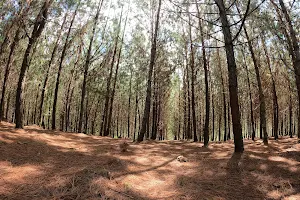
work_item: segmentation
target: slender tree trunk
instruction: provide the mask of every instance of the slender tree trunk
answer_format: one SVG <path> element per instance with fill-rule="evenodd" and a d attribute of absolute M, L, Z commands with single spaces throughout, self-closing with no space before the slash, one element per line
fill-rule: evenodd
<path fill-rule="evenodd" d="M 252 132 L 251 136 L 252 134 L 252 139 L 254 142 L 256 133 L 255 130 L 254 119 L 253 106 L 252 93 L 249 75 L 249 71 L 247 67 L 247 65 L 244 66 L 246 66 L 247 80 L 249 93 L 250 109 L 250 114 L 251 122 Z"/>
<path fill-rule="evenodd" d="M 69 40 L 70 35 L 74 21 L 81 2 L 79 2 L 74 13 L 68 30 L 64 46 L 62 52 L 59 67 L 57 74 L 56 82 L 55 87 L 53 103 L 52 114 L 52 130 L 55 130 L 56 128 L 56 114 L 57 104 L 58 92 L 60 81 L 60 77 L 63 65 L 63 62 L 66 55 L 66 51 L 68 46 Z"/>
<path fill-rule="evenodd" d="M 187 128 L 186 139 L 191 139 L 192 137 L 191 130 L 192 132 L 191 127 L 191 103 L 190 86 L 190 80 L 189 73 L 190 75 L 188 61 L 187 59 L 186 70 L 186 77 L 187 89 L 186 87 L 187 91 Z"/>
<path fill-rule="evenodd" d="M 111 88 L 111 81 L 113 73 L 114 62 L 117 51 L 117 46 L 119 37 L 116 37 L 115 45 L 114 46 L 114 50 L 110 67 L 110 70 L 109 75 L 107 81 L 106 89 L 105 102 L 102 118 L 100 132 L 100 136 L 102 136 L 104 135 L 106 130 L 108 117 L 109 107 Z"/>
<path fill-rule="evenodd" d="M 130 120 L 131 108 L 131 104 L 132 88 L 132 77 L 133 73 L 131 68 L 130 72 L 130 76 L 129 89 L 128 105 L 128 109 L 127 120 L 127 135 L 129 139 L 130 137 Z"/>
<path fill-rule="evenodd" d="M 120 49 L 118 54 L 117 63 L 115 71 L 114 81 L 113 84 L 113 88 L 112 93 L 110 99 L 110 107 L 108 115 L 107 126 L 105 130 L 105 131 L 104 135 L 106 136 L 110 134 L 111 125 L 112 111 L 113 111 L 114 99 L 115 94 L 116 86 L 118 75 L 119 67 L 121 56 L 123 43 L 124 37 L 127 21 L 127 15 L 125 20 L 123 36 L 122 35 Z M 119 35 L 121 27 L 122 13 L 119 20 L 119 28 L 117 37 L 119 37 Z"/>
<path fill-rule="evenodd" d="M 47 20 L 49 7 L 50 7 L 53 1 L 54 0 L 45 0 L 43 5 L 37 17 L 36 18 L 32 32 L 24 55 L 22 63 L 18 82 L 16 95 L 15 112 L 15 118 L 16 128 L 23 128 L 23 120 L 22 109 L 23 111 L 22 104 L 22 88 L 23 82 L 27 69 L 29 66 L 29 58 L 32 48 L 41 34 L 45 26 Z"/>
<path fill-rule="evenodd" d="M 183 96 L 184 100 L 184 121 L 183 134 L 182 138 L 185 139 L 187 139 L 186 134 L 187 136 L 187 93 L 186 78 L 186 71 L 184 68 L 183 82 L 183 86 L 184 98 Z"/>
<path fill-rule="evenodd" d="M 254 66 L 258 85 L 259 98 L 260 102 L 260 128 L 261 126 L 260 134 L 263 135 L 263 140 L 265 145 L 269 144 L 268 143 L 268 136 L 266 126 L 266 116 L 265 97 L 263 91 L 261 81 L 259 69 L 260 67 L 255 55 L 253 47 L 251 42 L 247 31 L 245 25 L 244 27 L 244 31 L 247 39 L 249 51 L 250 51 Z"/>
<path fill-rule="evenodd" d="M 37 123 L 41 124 L 42 122 L 42 117 L 44 101 L 46 88 L 49 76 L 50 69 L 52 64 L 54 60 L 55 55 L 59 45 L 59 39 L 60 41 L 62 31 L 64 27 L 66 21 L 67 13 L 66 13 L 63 20 L 62 24 L 60 28 L 60 30 L 53 49 L 52 52 L 50 60 L 48 64 L 47 70 L 45 76 L 45 77 L 42 88 L 41 97 L 39 108 L 39 116 L 38 118 L 39 122 Z"/>
<path fill-rule="evenodd" d="M 230 121 L 231 123 L 230 118 L 230 102 L 227 103 L 228 113 L 227 111 L 228 119 L 228 136 L 227 137 L 229 141 L 231 138 L 231 125 Z"/>
<path fill-rule="evenodd" d="M 298 95 L 298 111 L 300 114 L 300 53 L 299 42 L 297 38 L 295 29 L 294 28 L 291 20 L 284 3 L 283 0 L 279 0 L 280 6 L 288 25 L 290 33 L 290 36 L 292 44 L 293 53 L 292 57 L 293 59 L 293 63 L 296 79 L 296 83 Z M 298 115 L 298 139 L 300 139 L 300 115 Z"/>
<path fill-rule="evenodd" d="M 156 53 L 156 46 L 158 33 L 159 23 L 160 12 L 161 8 L 161 4 L 162 0 L 159 0 L 158 10 L 157 12 L 155 28 L 153 40 L 151 50 L 150 61 L 148 75 L 147 89 L 146 96 L 145 106 L 144 110 L 144 114 L 143 118 L 142 125 L 139 136 L 138 137 L 138 142 L 139 142 L 143 141 L 145 133 L 146 133 L 147 124 L 149 124 L 149 120 L 151 103 L 151 90 L 152 76 L 155 63 Z"/>
<path fill-rule="evenodd" d="M 190 19 L 190 14 L 189 17 L 189 27 L 190 51 L 190 58 L 191 76 L 191 98 L 192 116 L 193 134 L 194 138 L 194 142 L 196 142 L 198 141 L 197 134 L 197 129 L 195 105 L 195 67 L 194 60 L 195 62 L 194 53 L 193 44 L 192 35 Z"/>
<path fill-rule="evenodd" d="M 10 71 L 11 63 L 13 59 L 13 56 L 15 49 L 19 42 L 20 38 L 19 39 L 20 32 L 20 28 L 18 28 L 15 34 L 15 36 L 12 43 L 10 48 L 10 52 L 8 58 L 5 69 L 4 80 L 2 86 L 2 93 L 0 103 L 0 121 L 3 120 L 4 114 L 4 102 L 6 90 L 7 81 L 9 76 Z"/>
<path fill-rule="evenodd" d="M 219 108 L 219 116 L 218 123 L 219 121 L 218 126 L 218 131 L 219 141 L 221 141 L 221 122 L 222 116 Z M 220 109 L 220 106 L 219 107 Z"/>
<path fill-rule="evenodd" d="M 204 146 L 206 147 L 208 146 L 209 138 L 209 121 L 210 115 L 209 117 L 210 111 L 210 96 L 209 91 L 208 70 L 206 54 L 204 39 L 204 35 L 203 31 L 202 22 L 200 18 L 200 13 L 198 4 L 196 1 L 196 5 L 199 18 L 199 22 L 198 20 L 200 32 L 200 36 L 202 47 L 203 66 L 205 75 L 205 101 L 206 109 L 205 116 L 204 135 Z"/>
<path fill-rule="evenodd" d="M 37 112 L 38 102 L 39 92 L 38 92 L 40 88 L 40 84 L 39 83 L 36 95 L 35 104 L 34 109 L 33 120 L 33 124 L 36 124 Z"/>
<path fill-rule="evenodd" d="M 278 127 L 279 121 L 278 117 L 279 113 L 278 101 L 275 82 L 274 76 L 271 69 L 271 64 L 269 54 L 267 50 L 267 48 L 265 42 L 264 36 L 262 36 L 261 39 L 262 39 L 262 43 L 266 57 L 268 67 L 271 77 L 272 81 L 272 85 L 273 101 L 273 120 L 274 132 L 273 130 L 275 140 L 279 139 L 278 138 Z"/>
<path fill-rule="evenodd" d="M 92 47 L 94 40 L 95 33 L 101 8 L 102 6 L 103 0 L 100 0 L 98 6 L 96 15 L 94 19 L 94 23 L 92 31 L 92 36 L 91 36 L 88 50 L 85 62 L 84 69 L 84 76 L 81 93 L 81 94 L 80 113 L 79 118 L 78 132 L 80 133 L 82 129 L 82 125 L 84 108 L 84 102 L 86 91 L 86 85 L 88 73 L 90 63 Z"/>
<path fill-rule="evenodd" d="M 233 44 L 232 37 L 229 24 L 226 13 L 226 9 L 223 0 L 215 0 L 219 10 L 220 17 L 222 24 L 222 28 L 225 41 L 225 47 L 227 59 L 228 69 L 229 90 L 231 111 L 233 125 L 233 129 L 235 148 L 235 152 L 243 152 L 244 150 L 241 125 L 240 116 L 240 112 L 238 98 L 238 92 L 237 73 L 235 57 L 233 48 Z"/>
<path fill-rule="evenodd" d="M 153 104 L 152 115 L 153 113 L 152 122 L 152 130 L 151 139 L 154 140 L 156 139 L 157 135 L 157 122 L 158 114 L 157 109 L 158 101 L 157 103 L 158 90 L 156 77 L 156 73 L 154 71 L 154 79 L 153 77 L 154 84 L 153 82 L 154 88 L 153 97 L 154 99 Z"/>
<path fill-rule="evenodd" d="M 137 123 L 137 119 L 138 109 L 138 92 L 136 88 L 135 103 L 135 111 L 134 126 L 134 130 L 133 141 L 135 141 L 136 137 L 136 132 L 137 128 L 136 130 Z"/>
<path fill-rule="evenodd" d="M 178 96 L 178 114 L 177 112 L 178 118 L 178 128 L 177 135 L 177 139 L 180 140 L 181 126 L 181 86 L 179 83 Z M 157 132 L 157 127 L 156 130 Z M 157 101 L 156 99 L 155 101 Z"/>
<path fill-rule="evenodd" d="M 221 65 L 221 60 L 219 52 L 219 49 L 217 49 L 218 68 L 219 68 L 220 75 L 222 88 L 223 103 L 224 119 L 224 141 L 228 140 L 227 139 L 227 112 L 226 114 L 227 110 L 226 105 L 227 105 L 226 101 L 226 97 L 225 86 L 223 75 Z"/>
<path fill-rule="evenodd" d="M 212 141 L 216 140 L 215 139 L 215 106 L 214 99 L 214 95 L 212 92 Z"/>
<path fill-rule="evenodd" d="M 71 90 L 70 93 L 68 92 L 70 94 L 67 94 L 68 99 L 66 101 L 66 105 L 65 120 L 65 130 L 67 133 L 69 126 L 70 128 L 70 119 L 71 105 L 74 89 L 74 87 L 73 87 L 69 90 Z"/>
<path fill-rule="evenodd" d="M 12 94 L 11 90 L 8 95 L 6 106 L 6 112 L 5 117 L 9 122 L 8 115 L 9 109 L 11 97 L 11 92 Z"/>

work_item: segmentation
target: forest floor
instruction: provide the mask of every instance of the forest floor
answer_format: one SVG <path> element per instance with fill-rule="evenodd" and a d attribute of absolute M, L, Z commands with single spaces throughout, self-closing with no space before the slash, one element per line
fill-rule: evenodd
<path fill-rule="evenodd" d="M 177 199 L 226 199 L 230 200 L 255 199 L 300 199 L 300 144 L 297 144 L 297 139 L 283 138 L 277 141 L 270 139 L 268 147 L 263 145 L 260 140 L 253 142 L 245 139 L 245 152 L 241 154 L 233 154 L 233 142 L 229 141 L 225 143 L 210 143 L 209 148 L 202 148 L 202 144 L 183 141 L 146 141 L 138 144 L 127 141 L 130 145 L 128 152 L 121 152 L 119 146 L 124 140 L 55 131 L 44 130 L 36 126 L 29 126 L 22 130 L 14 129 L 14 125 L 1 121 L 0 128 L 0 199 L 32 200 L 51 199 L 62 199 L 66 200 L 77 199 Z M 180 162 L 176 159 L 180 154 L 188 158 L 188 162 Z"/>

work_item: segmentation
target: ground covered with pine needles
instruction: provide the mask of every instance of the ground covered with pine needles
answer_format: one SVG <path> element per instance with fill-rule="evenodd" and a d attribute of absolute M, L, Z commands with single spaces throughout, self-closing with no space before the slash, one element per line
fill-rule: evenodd
<path fill-rule="evenodd" d="M 300 199 L 300 144 L 296 144 L 298 139 L 282 138 L 278 141 L 270 140 L 268 148 L 259 141 L 253 142 L 245 139 L 245 153 L 233 155 L 233 142 L 219 143 L 211 143 L 209 148 L 201 148 L 202 144 L 183 141 L 166 141 L 162 142 L 148 141 L 137 144 L 127 140 L 129 144 L 128 151 L 122 153 L 120 146 L 125 140 L 71 133 L 44 130 L 36 126 L 29 126 L 22 130 L 16 130 L 12 124 L 1 122 L 0 129 L 0 199 L 20 199 L 24 200 L 57 199 L 71 200 L 76 199 L 200 199 L 226 199 L 230 200 L 237 199 Z M 187 158 L 188 162 L 180 162 L 176 159 L 180 154 Z"/>

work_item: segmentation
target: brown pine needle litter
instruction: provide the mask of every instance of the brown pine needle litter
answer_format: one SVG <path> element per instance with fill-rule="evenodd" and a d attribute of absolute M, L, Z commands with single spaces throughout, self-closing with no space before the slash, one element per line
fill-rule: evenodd
<path fill-rule="evenodd" d="M 90 136 L 81 134 L 44 130 L 36 126 L 29 126 L 22 130 L 14 129 L 13 124 L 1 122 L 0 129 L 0 199 L 32 200 L 49 199 L 79 200 L 90 199 L 216 199 L 224 200 L 243 199 L 276 199 L 295 200 L 300 199 L 300 144 L 297 143 L 297 139 L 284 137 L 276 141 L 270 139 L 268 147 L 245 139 L 245 152 L 241 154 L 233 154 L 233 145 L 232 141 L 224 143 L 210 143 L 208 148 L 201 148 L 202 144 L 182 141 L 147 142 L 137 144 L 128 140 L 105 137 Z M 177 162 L 178 156 L 182 156 L 189 162 Z M 121 148 L 126 145 L 126 152 Z"/>

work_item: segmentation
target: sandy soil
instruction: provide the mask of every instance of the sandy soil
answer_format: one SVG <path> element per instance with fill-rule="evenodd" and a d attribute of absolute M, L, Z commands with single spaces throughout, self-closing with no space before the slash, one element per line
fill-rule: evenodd
<path fill-rule="evenodd" d="M 254 142 L 245 140 L 245 154 L 233 154 L 233 145 L 232 141 L 224 143 L 211 143 L 209 149 L 201 148 L 202 144 L 183 141 L 166 141 L 162 142 L 148 141 L 138 144 L 128 141 L 129 147 L 128 152 L 122 152 L 119 146 L 126 140 L 103 137 L 90 136 L 82 134 L 57 132 L 44 130 L 36 126 L 29 126 L 22 130 L 15 130 L 12 124 L 1 122 L 0 129 L 0 199 L 34 200 L 47 199 L 62 199 L 66 200 L 81 199 L 213 199 L 239 200 L 244 199 L 288 199 L 293 200 L 300 199 L 300 144 L 296 144 L 298 139 L 282 138 L 278 141 L 271 140 L 268 148 L 259 141 Z M 180 162 L 175 159 L 180 155 L 185 156 L 189 162 Z"/>

